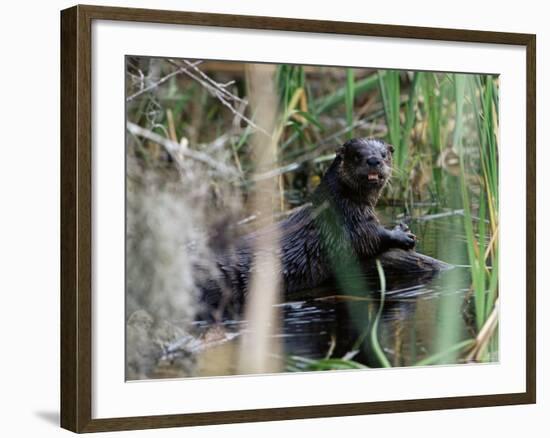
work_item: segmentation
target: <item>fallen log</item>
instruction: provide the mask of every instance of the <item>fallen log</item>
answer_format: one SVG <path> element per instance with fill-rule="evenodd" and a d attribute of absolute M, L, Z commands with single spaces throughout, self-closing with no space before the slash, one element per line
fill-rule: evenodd
<path fill-rule="evenodd" d="M 417 252 L 413 250 L 392 249 L 378 256 L 384 271 L 387 291 L 405 289 L 427 283 L 436 277 L 439 273 L 453 269 L 453 265 Z M 376 264 L 376 258 L 360 260 L 358 269 L 344 269 L 314 288 L 301 290 L 286 294 L 284 299 L 305 299 L 339 295 L 348 296 L 355 295 L 364 296 L 365 292 L 379 290 L 380 286 L 380 280 Z"/>
<path fill-rule="evenodd" d="M 409 288 L 413 286 L 427 283 L 436 277 L 439 273 L 453 269 L 453 265 L 417 252 L 413 250 L 392 249 L 382 254 L 378 257 L 381 263 L 385 277 L 387 290 Z M 361 268 L 363 275 L 370 280 L 370 284 L 378 288 L 380 284 L 380 280 L 375 260 L 371 259 L 362 261 Z"/>
<path fill-rule="evenodd" d="M 435 273 L 453 268 L 453 266 L 437 259 L 424 255 L 412 250 L 392 249 L 382 254 L 378 257 L 386 274 L 398 274 L 431 273 Z M 376 266 L 375 259 L 368 259 L 361 262 L 362 267 L 367 273 L 376 272 Z"/>

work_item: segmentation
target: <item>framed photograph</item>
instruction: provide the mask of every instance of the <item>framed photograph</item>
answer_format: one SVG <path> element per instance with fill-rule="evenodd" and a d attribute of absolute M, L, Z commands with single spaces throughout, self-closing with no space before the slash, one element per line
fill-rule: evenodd
<path fill-rule="evenodd" d="M 534 403 L 536 399 L 535 278 L 535 35 L 464 30 L 87 6 L 74 6 L 61 14 L 61 426 L 76 433 Z"/>

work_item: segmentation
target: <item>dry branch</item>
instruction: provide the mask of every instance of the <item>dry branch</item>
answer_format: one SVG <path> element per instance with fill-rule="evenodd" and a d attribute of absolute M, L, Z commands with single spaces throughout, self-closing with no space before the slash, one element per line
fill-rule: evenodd
<path fill-rule="evenodd" d="M 182 157 L 187 157 L 203 163 L 225 175 L 234 177 L 239 176 L 237 171 L 223 163 L 217 161 L 208 155 L 202 152 L 183 148 L 177 143 L 170 140 L 140 126 L 128 121 L 127 124 L 127 128 L 129 132 L 135 135 L 146 139 L 163 146 L 174 160 L 180 170 L 183 170 L 183 162 Z"/>
<path fill-rule="evenodd" d="M 183 73 L 190 68 L 200 64 L 203 61 L 197 61 L 187 66 L 181 66 L 176 70 L 170 73 L 163 77 L 158 81 L 150 85 L 127 97 L 126 100 L 128 102 L 143 94 L 156 88 L 171 78 L 179 74 Z"/>
<path fill-rule="evenodd" d="M 182 72 L 199 83 L 215 97 L 237 117 L 245 122 L 250 126 L 267 136 L 271 139 L 271 134 L 261 127 L 257 125 L 250 119 L 241 112 L 236 109 L 229 101 L 233 101 L 242 104 L 246 104 L 246 101 L 231 93 L 226 88 L 227 84 L 220 84 L 209 77 L 203 72 L 195 66 L 186 61 L 187 65 L 188 68 L 184 68 Z M 174 60 L 167 60 L 173 65 L 177 67 L 182 68 L 178 62 Z M 201 74 L 195 74 L 188 70 L 192 68 Z"/>

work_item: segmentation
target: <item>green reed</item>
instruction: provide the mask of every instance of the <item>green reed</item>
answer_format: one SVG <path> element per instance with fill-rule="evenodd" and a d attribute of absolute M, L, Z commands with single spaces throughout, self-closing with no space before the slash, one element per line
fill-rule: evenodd
<path fill-rule="evenodd" d="M 413 73 L 406 99 L 403 99 L 401 95 L 402 90 L 401 81 L 402 72 L 397 71 L 386 71 L 385 74 L 378 74 L 380 92 L 385 113 L 385 118 L 388 129 L 388 136 L 389 142 L 395 147 L 394 160 L 394 164 L 398 171 L 398 175 L 404 175 L 406 168 L 409 152 L 410 136 L 415 122 L 416 116 L 415 108 L 418 98 L 418 86 L 421 73 L 417 72 Z"/>
<path fill-rule="evenodd" d="M 406 76 L 398 71 L 387 71 L 383 77 L 379 77 L 380 94 L 384 109 L 388 141 L 395 146 L 394 165 L 397 170 L 397 178 L 393 177 L 394 193 L 405 193 L 416 161 L 423 158 L 427 163 L 430 193 L 439 203 L 463 210 L 467 254 L 471 268 L 473 304 L 477 329 L 481 330 L 493 311 L 498 294 L 498 150 L 497 143 L 498 121 L 498 93 L 496 79 L 489 75 L 446 74 L 423 72 Z M 441 301 L 442 322 L 435 356 L 424 360 L 420 364 L 436 361 L 453 362 L 461 351 L 473 341 L 456 339 L 458 327 L 461 323 L 457 309 L 461 304 L 452 297 L 447 297 Z M 452 164 L 454 155 L 458 157 L 458 166 L 444 162 L 447 157 Z M 453 196 L 458 183 L 458 197 Z"/>
<path fill-rule="evenodd" d="M 354 137 L 353 133 L 354 111 L 355 80 L 354 73 L 353 69 L 349 68 L 346 71 L 346 90 L 345 97 L 346 119 L 348 127 L 347 138 L 350 139 Z"/>
<path fill-rule="evenodd" d="M 277 167 L 296 163 L 300 164 L 281 174 L 281 196 L 289 196 L 300 190 L 304 194 L 314 186 L 308 186 L 312 176 L 320 176 L 330 161 L 330 155 L 343 141 L 354 136 L 381 135 L 395 147 L 392 187 L 380 201 L 433 201 L 440 207 L 462 210 L 467 257 L 470 265 L 475 324 L 478 331 L 486 324 L 494 310 L 498 295 L 498 213 L 499 209 L 498 176 L 498 82 L 493 76 L 383 70 L 363 71 L 359 69 L 344 68 L 330 80 L 323 80 L 324 70 L 292 65 L 278 65 L 275 78 L 279 97 L 281 120 Z M 251 161 L 248 144 L 253 128 L 242 122 L 239 130 L 235 128 L 234 117 L 206 90 L 189 79 L 185 88 L 173 78 L 164 87 L 133 102 L 128 107 L 128 119 L 169 137 L 170 130 L 168 111 L 175 122 L 176 140 L 189 137 L 190 143 L 208 144 L 232 131 L 228 145 L 246 184 Z M 447 361 L 451 357 L 462 357 L 471 340 L 454 339 L 452 330 L 458 323 L 453 316 L 441 321 L 441 338 L 433 355 L 423 360 L 419 364 Z M 460 315 L 459 302 L 447 301 L 445 315 Z M 244 74 L 236 79 L 242 97 L 246 97 L 246 78 Z M 411 181 L 420 174 L 426 183 L 413 193 Z M 173 66 L 163 64 L 163 74 L 173 70 Z M 386 127 L 382 134 L 369 125 Z M 374 347 L 377 339 L 371 339 Z"/>
<path fill-rule="evenodd" d="M 498 291 L 498 156 L 497 141 L 498 119 L 498 103 L 496 99 L 496 84 L 493 76 L 465 76 L 461 75 L 457 85 L 457 129 L 462 127 L 463 112 L 458 108 L 469 108 L 475 122 L 475 134 L 472 142 L 479 152 L 479 163 L 467 159 L 467 152 L 462 133 L 458 132 L 455 136 L 459 150 L 461 174 L 460 178 L 464 209 L 464 222 L 468 252 L 471 268 L 476 324 L 479 331 L 485 325 L 494 309 Z M 468 179 L 470 174 L 475 172 L 479 179 L 479 194 L 472 193 Z M 477 219 L 473 214 L 474 199 L 477 204 Z M 480 352 L 477 358 L 483 358 L 487 353 Z"/>

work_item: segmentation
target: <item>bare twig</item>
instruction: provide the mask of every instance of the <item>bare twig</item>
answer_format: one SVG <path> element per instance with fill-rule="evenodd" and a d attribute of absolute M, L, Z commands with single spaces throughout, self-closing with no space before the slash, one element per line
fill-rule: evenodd
<path fill-rule="evenodd" d="M 270 138 L 271 138 L 271 134 L 261 127 L 257 125 L 250 119 L 236 109 L 228 100 L 231 100 L 240 103 L 247 103 L 245 101 L 226 90 L 225 85 L 217 83 L 217 82 L 210 78 L 199 69 L 195 67 L 196 70 L 200 72 L 200 74 L 195 74 L 190 71 L 191 66 L 186 66 L 182 72 L 201 84 L 205 88 L 236 116 L 240 119 L 244 120 L 247 124 Z M 173 60 L 168 60 L 168 62 L 177 67 L 181 67 L 179 63 Z M 203 77 L 209 78 L 204 80 Z"/>
<path fill-rule="evenodd" d="M 317 142 L 317 146 L 312 150 L 301 155 L 295 159 L 294 164 L 301 164 L 308 161 L 315 160 L 321 154 L 331 150 L 335 150 L 335 143 L 341 145 L 342 141 L 341 137 L 351 130 L 353 129 L 365 127 L 372 127 L 372 124 L 368 121 L 373 117 L 369 117 L 369 119 L 356 121 L 351 125 L 344 128 Z M 290 144 L 297 135 L 295 132 L 283 146 L 283 148 Z"/>
<path fill-rule="evenodd" d="M 434 214 L 430 214 L 422 216 L 421 216 L 414 218 L 418 221 L 428 221 L 436 219 L 445 218 L 451 216 L 459 215 L 463 215 L 465 210 L 461 209 L 456 209 L 458 210 L 452 210 L 444 212 Z"/>
<path fill-rule="evenodd" d="M 215 160 L 207 154 L 194 150 L 182 148 L 179 144 L 157 134 L 140 126 L 128 121 L 127 126 L 128 131 L 134 135 L 147 139 L 164 147 L 177 164 L 181 171 L 183 167 L 182 155 L 184 156 L 203 163 L 216 170 L 228 176 L 239 176 L 238 172 L 232 168 Z"/>
<path fill-rule="evenodd" d="M 285 173 L 291 172 L 298 169 L 301 165 L 297 163 L 291 163 L 291 164 L 259 174 L 254 175 L 250 180 L 256 182 L 266 180 L 274 177 L 283 175 Z"/>
<path fill-rule="evenodd" d="M 128 102 L 145 93 L 154 89 L 162 84 L 168 80 L 172 77 L 183 73 L 190 68 L 200 64 L 203 61 L 197 61 L 187 66 L 178 66 L 178 69 L 170 73 L 163 77 L 158 81 L 146 87 L 141 89 L 135 93 L 127 97 L 126 100 Z"/>
<path fill-rule="evenodd" d="M 178 141 L 174 122 L 173 114 L 171 109 L 167 109 L 166 112 L 167 118 L 170 137 L 170 138 L 173 142 L 177 142 Z"/>
<path fill-rule="evenodd" d="M 231 100 L 248 104 L 246 100 L 240 98 L 236 95 L 228 91 L 226 88 L 227 87 L 235 82 L 231 81 L 225 84 L 222 84 L 215 81 L 207 75 L 194 64 L 186 60 L 183 60 L 184 63 L 193 70 L 198 73 L 200 77 L 210 84 L 217 90 L 226 96 Z"/>

